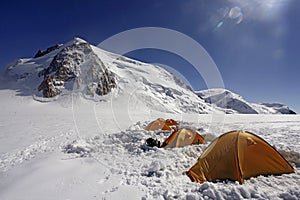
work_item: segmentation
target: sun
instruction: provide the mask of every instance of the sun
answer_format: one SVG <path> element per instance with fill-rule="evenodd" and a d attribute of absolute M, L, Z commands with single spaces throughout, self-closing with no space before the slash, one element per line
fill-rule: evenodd
<path fill-rule="evenodd" d="M 229 0 L 230 6 L 234 7 L 239 7 L 242 11 L 244 15 L 243 17 L 246 19 L 252 19 L 264 21 L 275 20 L 279 18 L 280 17 L 287 6 L 289 4 L 290 0 Z"/>

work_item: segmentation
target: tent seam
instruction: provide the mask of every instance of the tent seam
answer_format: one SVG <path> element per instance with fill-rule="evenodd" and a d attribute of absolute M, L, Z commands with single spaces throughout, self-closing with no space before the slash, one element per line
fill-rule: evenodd
<path fill-rule="evenodd" d="M 242 181 L 240 183 L 244 182 L 243 181 L 243 180 L 242 174 L 240 166 L 239 153 L 239 136 L 241 131 L 239 131 L 237 135 L 237 138 L 236 145 L 237 143 L 236 148 L 236 155 L 237 159 L 238 169 L 240 177 L 240 181 Z"/>

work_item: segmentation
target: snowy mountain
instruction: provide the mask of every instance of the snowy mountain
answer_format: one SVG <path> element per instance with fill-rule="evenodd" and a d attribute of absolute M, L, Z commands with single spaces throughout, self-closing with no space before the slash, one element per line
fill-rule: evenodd
<path fill-rule="evenodd" d="M 160 67 L 140 62 L 104 51 L 80 39 L 76 39 L 64 45 L 57 45 L 36 54 L 35 58 L 21 59 L 7 68 L 5 76 L 0 77 L 0 105 L 1 109 L 0 122 L 0 199 L 50 199 L 105 199 L 109 200 L 132 199 L 190 199 L 194 200 L 215 199 L 300 199 L 300 115 L 241 115 L 230 109 L 217 108 L 218 110 L 232 112 L 237 114 L 214 116 L 212 107 L 169 73 Z M 248 179 L 241 185 L 237 182 L 228 181 L 208 182 L 200 184 L 191 181 L 185 173 L 195 164 L 200 156 L 214 138 L 233 130 L 246 130 L 257 134 L 281 152 L 292 165 L 297 173 L 254 177 Z M 171 118 L 179 122 L 179 128 L 186 127 L 197 131 L 204 136 L 207 143 L 179 148 L 166 149 L 146 146 L 145 140 L 150 137 L 162 141 L 170 135 L 170 131 L 148 131 L 144 129 L 150 122 L 158 117 Z M 266 107 L 281 107 L 273 104 Z"/>
<path fill-rule="evenodd" d="M 194 92 L 198 95 L 198 96 L 206 102 L 214 105 L 225 110 L 228 113 L 232 113 L 255 114 L 296 114 L 296 113 L 283 104 L 275 103 L 260 103 L 262 104 L 254 103 L 250 103 L 246 101 L 243 97 L 228 90 L 224 89 L 220 89 L 216 88 L 217 89 L 211 89 L 199 91 Z"/>
<path fill-rule="evenodd" d="M 44 51 L 40 50 L 33 58 L 21 59 L 12 65 L 8 67 L 6 73 L 8 77 L 12 78 L 17 82 L 16 86 L 18 90 L 25 94 L 31 94 L 40 101 L 48 101 L 53 97 L 57 99 L 61 96 L 73 93 L 81 93 L 85 98 L 107 100 L 110 98 L 117 99 L 128 99 L 141 107 L 164 112 L 187 113 L 206 113 L 210 112 L 214 109 L 196 96 L 188 87 L 183 84 L 174 76 L 162 68 L 151 64 L 147 64 L 105 51 L 94 46 L 79 38 L 77 38 L 63 45 L 57 45 Z"/>
<path fill-rule="evenodd" d="M 115 102 L 121 99 L 128 99 L 133 104 L 138 105 L 140 109 L 145 109 L 173 113 L 207 113 L 217 110 L 221 112 L 232 113 L 255 114 L 296 114 L 286 106 L 278 103 L 273 104 L 267 103 L 260 104 L 250 103 L 245 100 L 240 96 L 228 90 L 220 89 L 211 89 L 194 92 L 180 80 L 164 69 L 158 66 L 144 63 L 105 51 L 88 43 L 80 38 L 75 38 L 66 44 L 58 44 L 48 48 L 44 51 L 40 49 L 33 58 L 20 59 L 7 68 L 5 77 L 16 82 L 12 84 L 22 95 L 33 95 L 34 99 L 41 101 L 51 101 L 65 95 L 79 93 L 86 99 L 101 100 L 109 101 L 107 99 L 114 98 Z M 211 104 L 218 107 L 213 108 Z"/>

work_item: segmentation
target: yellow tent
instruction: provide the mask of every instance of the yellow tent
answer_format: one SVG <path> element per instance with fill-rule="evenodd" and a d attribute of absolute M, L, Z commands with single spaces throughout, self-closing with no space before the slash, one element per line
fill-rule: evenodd
<path fill-rule="evenodd" d="M 196 132 L 190 129 L 184 128 L 181 129 L 176 131 L 175 131 L 164 141 L 161 147 L 167 148 L 180 147 L 181 147 L 193 144 L 204 144 L 205 142 L 204 138 Z"/>
<path fill-rule="evenodd" d="M 158 130 L 171 130 L 173 129 L 169 126 L 178 125 L 178 121 L 177 123 L 176 121 L 172 119 L 168 119 L 166 120 L 162 118 L 159 118 L 154 121 L 153 121 L 145 127 L 145 130 L 151 131 Z"/>
<path fill-rule="evenodd" d="M 285 160 L 283 156 L 265 141 L 261 138 L 249 132 L 241 131 L 232 131 L 222 135 L 211 143 L 199 158 L 197 162 L 190 170 L 186 172 L 192 181 L 200 183 L 207 181 L 226 180 L 231 180 L 238 181 L 241 185 L 245 179 L 262 175 L 278 175 L 286 173 L 294 173 L 294 170 L 290 164 Z"/>

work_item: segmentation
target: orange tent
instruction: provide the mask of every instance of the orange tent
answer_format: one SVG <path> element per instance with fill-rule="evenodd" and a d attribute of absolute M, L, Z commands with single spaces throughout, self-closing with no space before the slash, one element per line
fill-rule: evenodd
<path fill-rule="evenodd" d="M 195 165 L 190 170 L 186 172 L 192 181 L 200 183 L 207 181 L 226 180 L 231 180 L 238 181 L 241 185 L 245 179 L 262 175 L 279 175 L 285 173 L 292 173 L 295 171 L 292 167 L 283 157 L 283 156 L 265 141 L 261 138 L 249 132 L 241 131 L 232 131 L 222 135 L 211 143 L 202 154 Z"/>
<path fill-rule="evenodd" d="M 164 141 L 161 147 L 167 148 L 180 147 L 181 147 L 194 144 L 204 144 L 205 142 L 204 138 L 195 131 L 187 128 L 182 128 L 182 129 L 175 131 Z"/>
<path fill-rule="evenodd" d="M 169 126 L 178 125 L 178 121 L 177 123 L 176 121 L 172 119 L 168 119 L 166 120 L 162 118 L 159 118 L 154 121 L 153 121 L 145 127 L 145 130 L 151 131 L 158 130 L 171 130 L 173 129 Z"/>
<path fill-rule="evenodd" d="M 165 124 L 169 126 L 176 126 L 180 124 L 176 121 L 172 119 L 167 119 L 166 121 L 165 119 Z"/>

